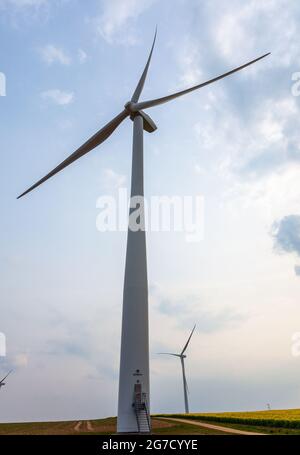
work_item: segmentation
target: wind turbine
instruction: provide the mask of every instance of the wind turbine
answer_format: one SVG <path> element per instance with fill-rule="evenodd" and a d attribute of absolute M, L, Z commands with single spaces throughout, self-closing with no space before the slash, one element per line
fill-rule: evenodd
<path fill-rule="evenodd" d="M 187 414 L 189 413 L 188 392 L 188 388 L 186 379 L 185 368 L 184 360 L 188 357 L 184 354 L 188 346 L 195 329 L 196 325 L 195 324 L 190 335 L 180 354 L 170 353 L 158 353 L 161 355 L 169 355 L 174 356 L 180 358 L 182 368 L 183 382 L 184 395 L 185 409 L 185 413 Z"/>
<path fill-rule="evenodd" d="M 5 386 L 7 384 L 4 382 L 8 376 L 12 373 L 12 369 L 1 381 L 0 379 L 0 389 L 1 391 L 1 387 Z"/>
<path fill-rule="evenodd" d="M 119 386 L 118 417 L 117 432 L 122 433 L 151 431 L 150 418 L 149 373 L 148 309 L 148 291 L 145 230 L 143 224 L 144 208 L 142 203 L 139 209 L 141 223 L 140 228 L 135 230 L 128 228 L 125 274 L 123 296 L 123 305 Z M 133 121 L 133 143 L 131 189 L 131 198 L 137 196 L 144 197 L 143 159 L 143 131 L 154 132 L 157 128 L 153 120 L 146 114 L 144 110 L 167 102 L 217 81 L 245 68 L 267 56 L 266 54 L 221 75 L 195 86 L 164 97 L 143 102 L 139 101 L 147 75 L 156 38 L 156 31 L 153 42 L 145 68 L 130 101 L 126 103 L 123 110 L 80 147 L 45 176 L 19 196 L 18 199 L 25 195 L 86 154 L 105 141 L 127 117 Z M 141 425 L 141 419 L 147 417 L 148 425 Z M 130 214 L 134 213 L 137 207 L 130 206 Z"/>

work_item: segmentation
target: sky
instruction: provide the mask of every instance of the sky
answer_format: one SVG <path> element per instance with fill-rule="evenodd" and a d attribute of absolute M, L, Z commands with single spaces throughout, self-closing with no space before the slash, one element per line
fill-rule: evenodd
<path fill-rule="evenodd" d="M 132 123 L 127 119 L 107 142 L 18 202 L 15 197 L 54 167 L 121 110 L 131 96 L 147 58 L 157 24 L 158 37 L 142 99 L 162 96 L 204 81 L 269 51 L 272 55 L 252 67 L 169 104 L 148 110 L 159 129 L 153 134 L 145 134 L 145 196 L 202 196 L 205 200 L 203 241 L 188 243 L 184 232 L 147 232 L 150 324 L 151 411 L 156 412 L 183 412 L 182 377 L 177 359 L 158 356 L 159 351 L 179 351 L 196 322 L 197 328 L 188 349 L 186 367 L 192 412 L 266 409 L 268 402 L 273 409 L 300 407 L 300 357 L 293 355 L 292 337 L 300 331 L 300 165 L 300 92 L 299 3 L 295 0 L 233 0 L 226 2 L 219 0 L 94 0 L 0 0 L 0 72 L 6 76 L 6 96 L 0 96 L 0 220 L 0 332 L 6 335 L 7 357 L 0 357 L 0 376 L 13 367 L 13 373 L 0 393 L 0 418 L 1 422 L 97 418 L 116 415 L 123 283 L 126 241 L 126 232 L 99 232 L 96 227 L 98 198 L 103 195 L 117 196 L 119 188 L 130 186 Z"/>

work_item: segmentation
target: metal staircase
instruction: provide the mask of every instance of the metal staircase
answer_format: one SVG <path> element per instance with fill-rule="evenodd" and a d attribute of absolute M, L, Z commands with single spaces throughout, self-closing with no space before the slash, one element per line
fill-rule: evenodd
<path fill-rule="evenodd" d="M 149 413 L 147 401 L 147 397 L 145 393 L 140 393 L 139 391 L 135 391 L 134 398 L 134 402 L 133 404 L 137 422 L 138 432 L 141 433 L 150 433 L 151 431 L 151 421 Z"/>

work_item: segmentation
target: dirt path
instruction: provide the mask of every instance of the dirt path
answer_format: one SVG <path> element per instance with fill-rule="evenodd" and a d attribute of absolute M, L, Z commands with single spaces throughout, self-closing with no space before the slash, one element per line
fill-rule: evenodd
<path fill-rule="evenodd" d="M 160 419 L 164 419 L 165 420 L 181 422 L 182 423 L 194 425 L 210 429 L 215 430 L 221 431 L 226 433 L 244 435 L 264 435 L 264 433 L 260 433 L 241 430 L 221 426 L 217 425 L 200 422 L 191 419 L 169 418 L 165 418 L 161 417 Z"/>
<path fill-rule="evenodd" d="M 82 423 L 80 420 L 79 423 L 78 421 L 74 427 L 74 430 L 77 432 L 81 431 L 80 430 L 80 426 L 81 428 Z"/>
<path fill-rule="evenodd" d="M 94 430 L 92 425 L 90 421 L 85 422 L 87 423 L 87 429 L 89 432 L 93 432 Z"/>

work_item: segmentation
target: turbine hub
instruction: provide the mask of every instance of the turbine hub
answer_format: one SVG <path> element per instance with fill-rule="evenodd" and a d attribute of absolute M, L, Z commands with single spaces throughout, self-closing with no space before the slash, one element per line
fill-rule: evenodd
<path fill-rule="evenodd" d="M 129 115 L 131 120 L 133 121 L 136 116 L 141 116 L 143 119 L 143 129 L 150 133 L 154 132 L 157 128 L 157 127 L 154 122 L 149 115 L 144 112 L 141 110 L 137 110 L 135 109 L 136 105 L 137 104 L 131 101 L 128 101 L 124 106 Z"/>
<path fill-rule="evenodd" d="M 131 114 L 133 114 L 134 110 L 133 111 L 133 107 L 135 103 L 134 103 L 130 101 L 128 101 L 124 106 L 127 111 Z"/>

